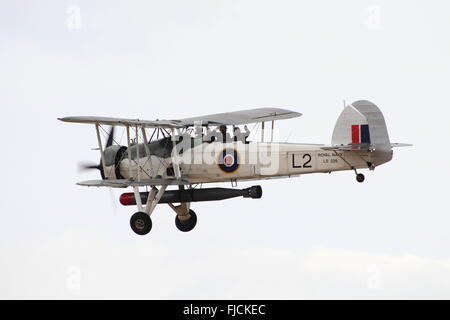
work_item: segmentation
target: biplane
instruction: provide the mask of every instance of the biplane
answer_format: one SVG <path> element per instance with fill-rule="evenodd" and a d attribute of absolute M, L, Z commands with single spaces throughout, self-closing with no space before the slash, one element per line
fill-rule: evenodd
<path fill-rule="evenodd" d="M 91 124 L 95 126 L 100 160 L 99 164 L 83 166 L 88 169 L 100 170 L 101 179 L 79 182 L 78 185 L 92 187 L 132 188 L 132 192 L 125 192 L 120 197 L 120 204 L 127 206 L 137 206 L 137 212 L 132 215 L 130 221 L 131 228 L 137 235 L 146 235 L 152 228 L 151 216 L 158 204 L 168 204 L 176 214 L 175 221 L 176 227 L 183 232 L 191 231 L 197 223 L 197 215 L 191 208 L 191 202 L 215 201 L 238 197 L 257 199 L 262 197 L 262 188 L 258 185 L 242 189 L 236 188 L 237 182 L 276 178 L 285 178 L 314 173 L 330 173 L 335 171 L 350 170 L 354 172 L 358 182 L 364 182 L 365 176 L 357 170 L 364 169 L 373 170 L 393 158 L 393 147 L 407 146 L 407 144 L 394 144 L 390 142 L 383 114 L 376 105 L 368 101 L 360 100 L 346 106 L 338 118 L 332 136 L 331 144 L 304 144 L 273 141 L 275 121 L 300 117 L 302 113 L 282 108 L 262 108 L 222 113 L 176 120 L 147 120 L 84 116 L 57 118 L 65 122 Z M 256 126 L 261 134 L 261 139 L 250 139 L 247 127 L 250 123 Z M 121 127 L 126 138 L 126 145 L 116 141 L 114 133 L 116 127 Z M 204 184 L 230 182 L 232 188 L 206 188 Z M 244 124 L 247 134 L 243 134 L 238 128 Z M 233 128 L 233 133 L 229 133 L 227 128 Z M 111 126 L 108 133 L 104 126 Z"/>

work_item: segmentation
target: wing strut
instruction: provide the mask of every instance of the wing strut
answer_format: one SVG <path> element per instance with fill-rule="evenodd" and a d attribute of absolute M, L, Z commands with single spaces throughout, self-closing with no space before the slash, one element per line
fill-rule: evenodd
<path fill-rule="evenodd" d="M 135 131 L 135 136 L 136 154 L 137 173 L 137 178 L 139 183 L 141 179 L 141 173 L 142 167 L 141 169 L 139 161 L 140 163 L 139 139 L 139 134 L 138 127 L 136 124 Z"/>
<path fill-rule="evenodd" d="M 271 144 L 273 141 L 274 127 L 275 120 L 272 120 L 271 136 L 271 142 L 270 140 Z"/>
<path fill-rule="evenodd" d="M 142 127 L 141 130 L 142 130 L 142 134 L 145 148 L 146 155 L 147 157 L 147 161 L 150 161 L 150 164 L 151 162 L 150 156 L 151 158 L 150 150 L 148 144 L 148 140 L 146 132 L 144 127 Z M 153 170 L 151 165 L 150 166 L 150 175 L 153 176 Z M 151 139 L 153 136 L 152 134 L 152 136 Z M 145 164 L 144 165 L 145 167 Z"/>
<path fill-rule="evenodd" d="M 132 179 L 132 169 L 131 162 L 132 164 L 131 152 L 131 148 L 130 150 L 131 145 L 130 130 L 129 126 L 126 126 L 127 139 L 128 153 L 128 158 L 129 162 L 128 166 L 129 172 L 129 179 Z"/>
<path fill-rule="evenodd" d="M 181 178 L 181 173 L 179 163 L 179 156 L 176 143 L 177 135 L 176 137 L 176 132 L 174 128 L 172 128 L 172 134 L 173 148 L 174 158 L 172 162 L 173 163 L 174 171 L 176 179 L 180 180 Z"/>
<path fill-rule="evenodd" d="M 265 123 L 266 122 L 262 121 L 261 134 L 261 142 L 264 142 L 265 126 Z"/>
<path fill-rule="evenodd" d="M 107 178 L 106 165 L 104 157 L 104 151 L 102 145 L 101 137 L 100 135 L 99 124 L 97 123 L 95 124 L 97 137 L 98 143 L 99 148 L 101 156 L 101 163 L 102 165 L 105 178 L 106 180 Z"/>

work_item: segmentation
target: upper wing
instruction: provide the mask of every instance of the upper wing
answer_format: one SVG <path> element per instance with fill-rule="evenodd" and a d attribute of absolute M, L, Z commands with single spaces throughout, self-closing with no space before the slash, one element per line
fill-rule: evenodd
<path fill-rule="evenodd" d="M 135 180 L 121 179 L 94 180 L 83 181 L 76 184 L 83 186 L 94 187 L 114 187 L 123 188 L 131 186 L 139 186 L 162 185 L 186 185 L 190 183 L 184 180 L 170 179 L 164 179 L 142 179 L 139 181 Z"/>
<path fill-rule="evenodd" d="M 119 118 L 107 117 L 85 116 L 75 116 L 60 118 L 57 119 L 65 122 L 112 125 L 119 126 L 159 127 L 174 128 L 180 128 L 189 126 L 193 126 L 196 122 L 200 122 L 204 125 L 210 124 L 215 125 L 237 125 L 276 120 L 287 119 L 301 116 L 303 114 L 293 111 L 280 108 L 258 108 L 254 109 L 244 110 L 239 111 L 222 113 L 176 120 L 146 120 Z"/>
<path fill-rule="evenodd" d="M 59 118 L 57 119 L 66 122 L 80 123 L 97 124 L 95 123 L 101 124 L 117 126 L 127 126 L 150 127 L 155 127 L 178 128 L 183 127 L 178 120 L 154 120 L 154 121 L 134 119 L 117 118 L 107 117 L 83 116 L 78 116 L 74 117 L 69 117 Z"/>
<path fill-rule="evenodd" d="M 239 125 L 267 121 L 287 119 L 301 116 L 303 114 L 293 111 L 280 108 L 271 108 L 260 108 L 215 114 L 182 119 L 181 118 L 180 123 L 186 126 L 193 126 L 195 122 L 202 122 L 203 125 L 207 124 L 216 125 Z"/>

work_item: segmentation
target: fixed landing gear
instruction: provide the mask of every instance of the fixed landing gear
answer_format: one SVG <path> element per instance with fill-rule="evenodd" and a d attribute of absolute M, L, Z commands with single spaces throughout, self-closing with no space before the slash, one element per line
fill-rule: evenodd
<path fill-rule="evenodd" d="M 183 232 L 188 232 L 192 230 L 195 226 L 197 222 L 197 217 L 194 211 L 190 209 L 189 210 L 188 214 L 184 215 L 177 215 L 175 218 L 175 224 L 178 229 Z"/>
<path fill-rule="evenodd" d="M 363 174 L 359 173 L 360 174 L 356 174 L 356 178 L 357 182 L 361 183 L 364 182 L 365 178 L 365 176 Z"/>
<path fill-rule="evenodd" d="M 146 235 L 151 231 L 152 227 L 152 221 L 149 215 L 144 212 L 138 212 L 133 214 L 130 220 L 130 224 L 131 228 L 136 234 L 141 235 Z M 188 232 L 192 230 L 196 226 L 197 220 L 197 216 L 193 210 L 189 209 L 188 214 L 182 215 L 177 215 L 175 218 L 175 224 L 178 229 L 183 232 Z"/>
<path fill-rule="evenodd" d="M 145 235 L 149 233 L 151 231 L 152 227 L 152 221 L 149 215 L 143 212 L 138 212 L 134 214 L 133 214 L 130 220 L 130 225 L 132 229 L 136 234 L 141 235 Z"/>

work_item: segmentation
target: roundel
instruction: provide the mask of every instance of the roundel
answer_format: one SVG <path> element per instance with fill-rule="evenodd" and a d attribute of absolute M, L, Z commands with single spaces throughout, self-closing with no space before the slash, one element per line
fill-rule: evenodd
<path fill-rule="evenodd" d="M 236 150 L 232 149 L 225 149 L 220 153 L 218 165 L 221 170 L 227 173 L 231 173 L 235 172 L 238 168 L 239 167 L 238 160 L 238 155 Z"/>

